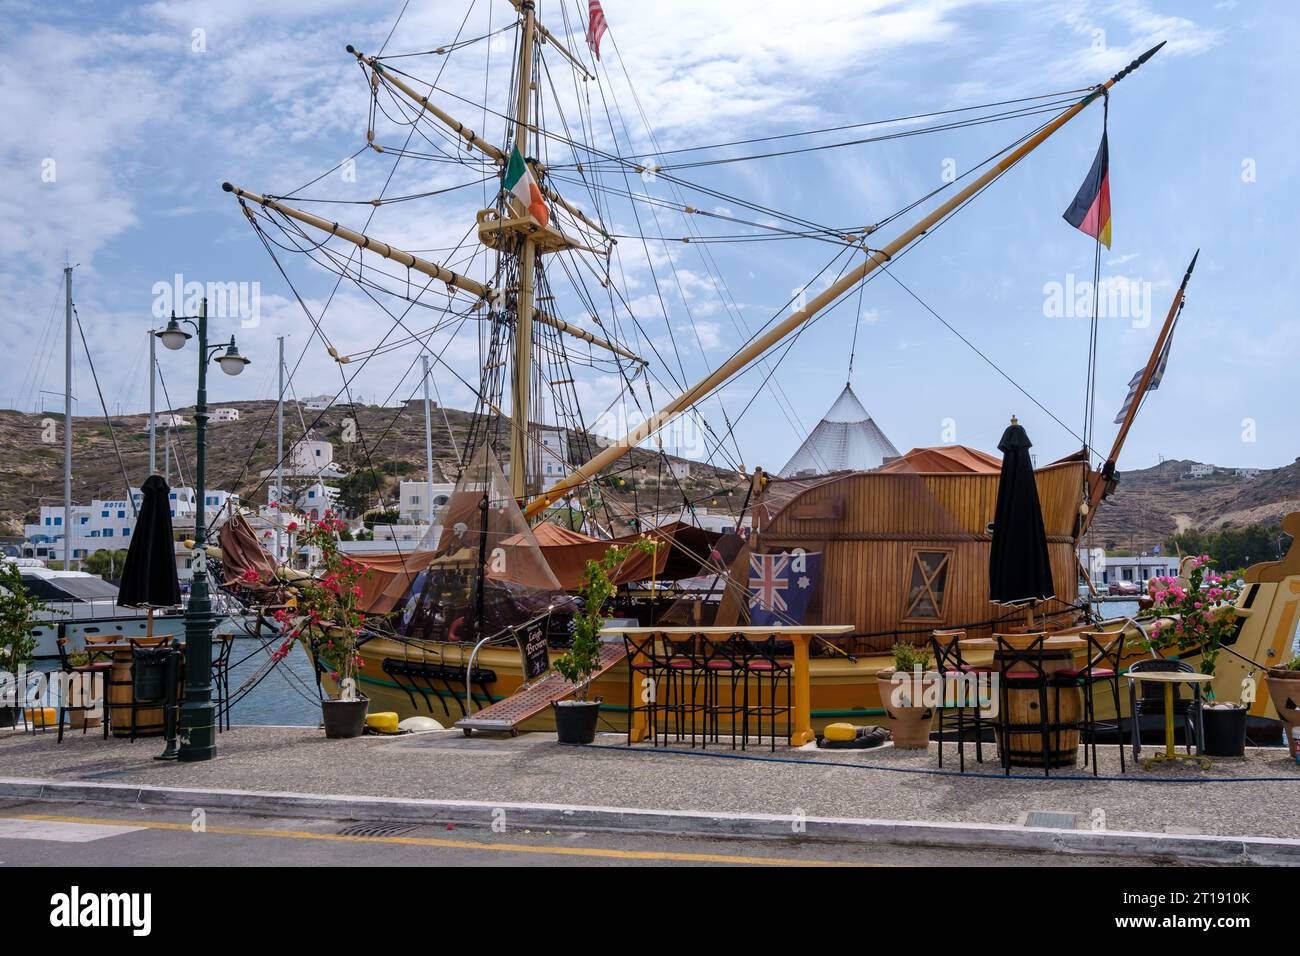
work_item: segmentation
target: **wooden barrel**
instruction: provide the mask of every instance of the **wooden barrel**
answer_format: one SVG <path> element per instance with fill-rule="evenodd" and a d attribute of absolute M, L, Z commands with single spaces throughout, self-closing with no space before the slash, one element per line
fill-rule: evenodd
<path fill-rule="evenodd" d="M 1049 682 L 1046 692 L 1048 736 L 1047 763 L 1052 768 L 1076 766 L 1080 736 L 1077 726 L 1084 716 L 1082 688 L 1073 682 L 1058 687 Z M 1034 730 L 1009 734 L 1010 762 L 1012 766 L 1041 768 L 1043 764 L 1042 737 L 1036 726 L 1040 723 L 1040 700 L 1038 688 L 1027 681 L 1019 686 L 1013 681 L 1006 685 L 1004 720 L 1011 725 L 1033 725 Z M 1045 650 L 1043 656 L 1044 670 L 1049 673 L 1074 667 L 1073 654 L 1067 650 Z M 999 731 L 999 748 L 1003 746 Z"/>
<path fill-rule="evenodd" d="M 132 705 L 134 694 L 133 667 L 130 652 L 115 652 L 108 677 L 107 699 L 110 716 L 110 725 L 113 736 L 122 737 L 161 736 L 164 732 L 164 711 L 162 707 L 140 707 L 133 712 Z"/>

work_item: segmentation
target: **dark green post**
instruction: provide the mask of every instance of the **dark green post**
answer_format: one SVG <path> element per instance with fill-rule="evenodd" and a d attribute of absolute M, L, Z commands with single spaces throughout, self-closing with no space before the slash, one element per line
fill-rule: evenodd
<path fill-rule="evenodd" d="M 205 498 L 206 432 L 208 416 L 206 400 L 206 372 L 209 356 L 207 337 L 207 299 L 204 297 L 198 318 L 199 358 L 197 402 L 195 412 L 196 434 L 196 460 L 195 485 L 196 501 L 194 551 L 192 557 L 193 576 L 185 620 L 185 699 L 180 711 L 179 729 L 180 745 L 178 760 L 187 762 L 207 760 L 215 756 L 214 711 L 211 696 L 212 635 L 215 625 L 209 597 L 206 563 L 206 521 Z"/>

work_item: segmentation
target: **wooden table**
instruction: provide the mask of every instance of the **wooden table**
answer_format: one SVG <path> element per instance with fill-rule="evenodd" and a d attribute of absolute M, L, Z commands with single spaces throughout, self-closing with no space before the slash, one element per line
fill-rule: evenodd
<path fill-rule="evenodd" d="M 111 654 L 112 664 L 107 678 L 108 692 L 105 707 L 113 711 L 110 717 L 110 728 L 114 737 L 142 737 L 163 735 L 165 728 L 165 716 L 163 706 L 134 708 L 133 649 L 137 647 L 152 649 L 167 646 L 173 647 L 183 655 L 185 646 L 183 642 L 174 642 L 165 637 L 128 639 L 124 641 L 100 642 L 87 642 L 86 651 L 92 657 L 101 654 Z M 178 667 L 178 694 L 183 685 Z"/>
<path fill-rule="evenodd" d="M 1154 682 L 1164 684 L 1165 750 L 1143 760 L 1143 767 L 1148 770 L 1157 763 L 1174 762 L 1180 759 L 1195 759 L 1203 769 L 1211 768 L 1211 761 L 1202 754 L 1180 754 L 1176 752 L 1174 714 L 1174 688 L 1178 683 L 1205 684 L 1213 682 L 1213 675 L 1190 672 L 1164 671 L 1125 672 L 1124 677 L 1131 681 Z M 1140 727 L 1135 713 L 1133 717 L 1135 740 L 1139 739 Z"/>
<path fill-rule="evenodd" d="M 764 627 L 733 626 L 606 627 L 600 632 L 602 636 L 619 636 L 646 637 L 658 635 L 685 637 L 696 636 L 723 638 L 736 637 L 757 641 L 774 638 L 791 642 L 793 646 L 792 703 L 790 746 L 801 746 L 815 739 L 811 715 L 810 661 L 809 649 L 811 640 L 817 637 L 845 636 L 854 632 L 853 625 L 784 625 Z M 629 734 L 633 742 L 645 739 L 649 734 L 648 720 L 645 711 L 635 711 Z M 643 654 L 636 652 L 628 662 L 629 666 L 646 660 Z"/>

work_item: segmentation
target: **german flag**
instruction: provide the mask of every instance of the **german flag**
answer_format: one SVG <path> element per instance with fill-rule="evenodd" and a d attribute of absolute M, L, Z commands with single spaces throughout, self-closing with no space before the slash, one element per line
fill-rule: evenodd
<path fill-rule="evenodd" d="M 1068 223 L 1105 245 L 1109 249 L 1111 245 L 1111 209 L 1110 202 L 1107 135 L 1104 131 L 1093 165 L 1073 201 L 1062 216 Z"/>

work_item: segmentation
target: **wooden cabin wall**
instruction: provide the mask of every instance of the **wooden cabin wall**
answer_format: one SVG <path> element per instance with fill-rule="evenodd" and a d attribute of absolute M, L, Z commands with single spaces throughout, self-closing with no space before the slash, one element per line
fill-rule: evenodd
<path fill-rule="evenodd" d="M 986 530 L 996 506 L 998 475 L 981 474 L 896 474 L 872 472 L 853 474 L 817 485 L 790 501 L 757 539 L 756 546 L 766 552 L 800 548 L 824 553 L 819 593 L 810 610 L 809 623 L 851 623 L 859 634 L 915 630 L 909 640 L 925 641 L 931 629 L 964 625 L 1007 617 L 1007 611 L 988 602 L 988 562 L 991 537 Z M 1077 571 L 1072 534 L 1083 487 L 1084 464 L 1072 462 L 1040 469 L 1036 475 L 1058 599 L 1071 603 L 1077 595 Z M 948 582 L 942 620 L 904 620 L 908 583 L 915 549 L 951 551 Z M 748 575 L 749 549 L 743 550 L 733 567 L 733 576 L 743 587 L 729 590 L 719 609 L 717 624 L 735 624 L 741 615 L 741 598 Z M 884 651 L 896 640 L 891 633 L 858 644 Z"/>

